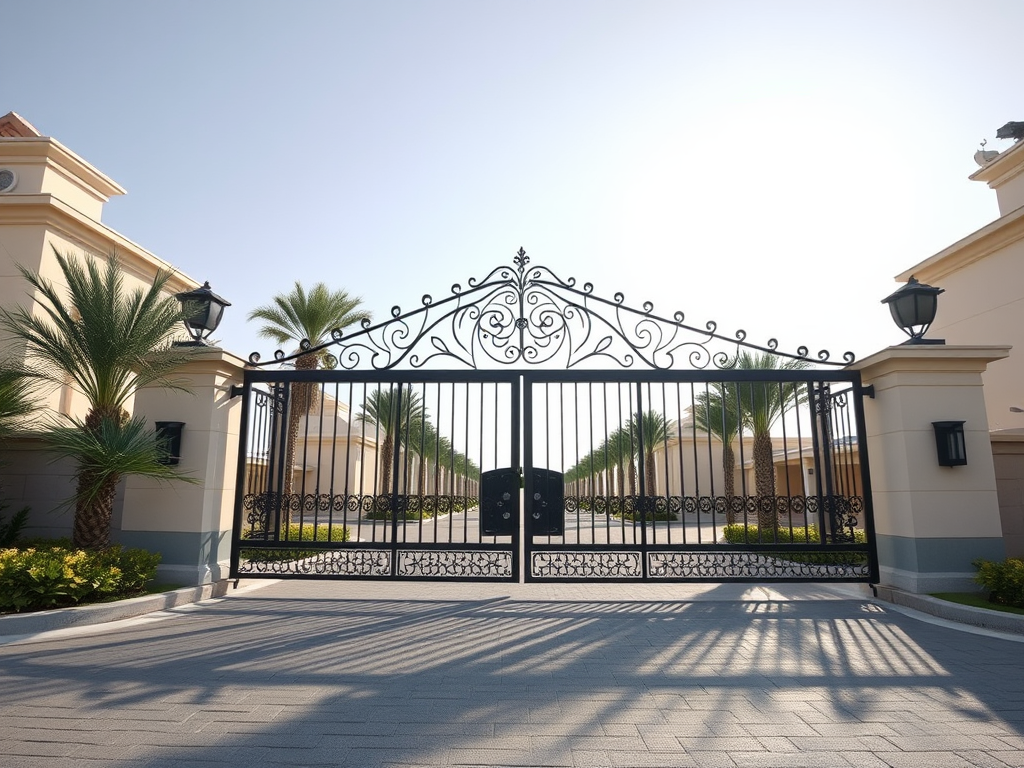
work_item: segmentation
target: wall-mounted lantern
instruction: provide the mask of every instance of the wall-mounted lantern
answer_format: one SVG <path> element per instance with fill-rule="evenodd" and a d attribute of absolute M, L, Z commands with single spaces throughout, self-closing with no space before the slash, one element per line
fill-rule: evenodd
<path fill-rule="evenodd" d="M 966 449 L 964 427 L 965 421 L 938 421 L 932 423 L 935 433 L 938 462 L 940 466 L 959 466 L 967 464 Z"/>
<path fill-rule="evenodd" d="M 155 426 L 158 440 L 161 444 L 163 449 L 159 463 L 166 465 L 179 465 L 181 453 L 182 432 L 186 422 L 174 421 L 156 421 Z"/>
<path fill-rule="evenodd" d="M 937 310 L 937 296 L 945 290 L 920 283 L 912 275 L 906 284 L 881 302 L 888 305 L 894 321 L 910 338 L 903 344 L 945 344 L 944 340 L 922 338 L 935 318 Z"/>
<path fill-rule="evenodd" d="M 186 292 L 176 294 L 175 298 L 182 304 L 183 314 L 183 321 L 192 341 L 178 343 L 182 345 L 202 346 L 219 325 L 223 315 L 223 309 L 232 305 L 221 297 L 212 292 L 208 280 L 201 288 Z"/>

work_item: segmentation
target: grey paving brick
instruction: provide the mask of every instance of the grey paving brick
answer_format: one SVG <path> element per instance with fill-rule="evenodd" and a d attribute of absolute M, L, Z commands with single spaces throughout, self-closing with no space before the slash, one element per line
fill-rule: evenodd
<path fill-rule="evenodd" d="M 609 768 L 613 765 L 611 756 L 603 752 L 582 750 L 578 751 L 574 750 L 572 754 L 573 760 L 573 765 L 577 768 Z"/>
<path fill-rule="evenodd" d="M 977 768 L 1006 768 L 1006 763 L 1002 760 L 985 751 L 973 750 L 975 751 L 958 751 L 956 754 L 969 762 Z"/>
<path fill-rule="evenodd" d="M 884 760 L 882 756 L 872 752 L 862 751 L 846 752 L 841 756 L 854 768 L 890 768 L 890 764 Z"/>
<path fill-rule="evenodd" d="M 687 753 L 616 752 L 610 754 L 612 766 L 624 768 L 697 768 L 697 761 Z"/>
<path fill-rule="evenodd" d="M 899 750 L 909 752 L 976 750 L 985 750 L 1002 749 L 1006 744 L 1005 738 L 984 735 L 974 736 L 968 736 L 957 734 L 951 734 L 934 733 L 927 736 L 917 736 L 911 737 L 903 736 L 887 737 Z"/>
<path fill-rule="evenodd" d="M 1012 750 L 1014 751 L 993 751 L 986 753 L 991 757 L 999 760 L 1011 768 L 1024 768 L 1024 751 Z"/>
<path fill-rule="evenodd" d="M 742 751 L 766 751 L 767 749 L 759 739 L 750 736 L 730 737 L 693 737 L 679 736 L 678 740 L 683 748 L 693 751 L 725 751 L 729 752 Z"/>
<path fill-rule="evenodd" d="M 954 753 L 939 751 L 933 752 L 897 752 L 878 754 L 880 758 L 884 760 L 893 768 L 975 768 L 968 760 Z"/>
<path fill-rule="evenodd" d="M 729 755 L 733 760 L 738 768 L 848 768 L 850 764 L 843 756 L 835 754 L 819 753 L 770 753 L 730 752 Z"/>
<path fill-rule="evenodd" d="M 714 751 L 698 751 L 688 750 L 688 752 L 698 767 L 699 768 L 734 768 L 736 764 L 727 753 Z"/>

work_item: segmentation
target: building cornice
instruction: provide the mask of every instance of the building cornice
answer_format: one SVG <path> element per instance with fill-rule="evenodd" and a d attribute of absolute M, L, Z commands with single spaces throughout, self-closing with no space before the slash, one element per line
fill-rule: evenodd
<path fill-rule="evenodd" d="M 1024 171 L 1024 141 L 1019 141 L 1001 153 L 991 161 L 969 176 L 970 180 L 987 182 L 989 187 L 994 189 L 1006 183 Z"/>
<path fill-rule="evenodd" d="M 170 292 L 188 291 L 199 287 L 199 283 L 170 264 L 114 230 L 71 207 L 50 193 L 24 195 L 8 194 L 0 197 L 0 226 L 43 226 L 78 244 L 85 252 L 100 255 L 116 250 L 124 268 L 141 278 L 151 280 L 154 271 L 158 269 L 173 274 L 167 285 Z"/>
<path fill-rule="evenodd" d="M 912 275 L 922 282 L 933 283 L 958 270 L 1006 247 L 1024 238 L 1024 206 L 1003 216 L 911 268 L 897 275 L 896 280 L 900 282 L 907 282 Z"/>
<path fill-rule="evenodd" d="M 33 137 L 29 138 L 0 138 L 0 162 L 21 160 L 25 162 L 45 160 L 46 165 L 69 177 L 103 202 L 113 196 L 126 194 L 126 190 L 85 160 L 51 137 Z"/>

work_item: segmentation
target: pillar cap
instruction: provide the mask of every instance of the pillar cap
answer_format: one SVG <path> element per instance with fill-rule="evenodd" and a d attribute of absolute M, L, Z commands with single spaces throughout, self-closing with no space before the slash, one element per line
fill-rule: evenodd
<path fill-rule="evenodd" d="M 969 371 L 984 372 L 989 364 L 1008 357 L 1012 346 L 1005 345 L 902 345 L 889 347 L 847 366 L 847 370 L 860 370 L 865 377 L 873 377 L 886 372 L 904 370 L 911 371 Z"/>

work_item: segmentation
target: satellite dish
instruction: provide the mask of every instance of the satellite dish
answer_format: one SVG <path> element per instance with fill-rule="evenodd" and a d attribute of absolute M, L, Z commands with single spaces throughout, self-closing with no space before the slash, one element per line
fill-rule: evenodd
<path fill-rule="evenodd" d="M 981 140 L 980 148 L 974 155 L 974 161 L 980 166 L 985 166 L 999 155 L 999 151 L 989 150 L 984 150 L 988 140 Z"/>
<path fill-rule="evenodd" d="M 980 166 L 984 166 L 996 158 L 1000 154 L 998 151 L 990 150 L 979 150 L 974 155 L 975 162 Z"/>

